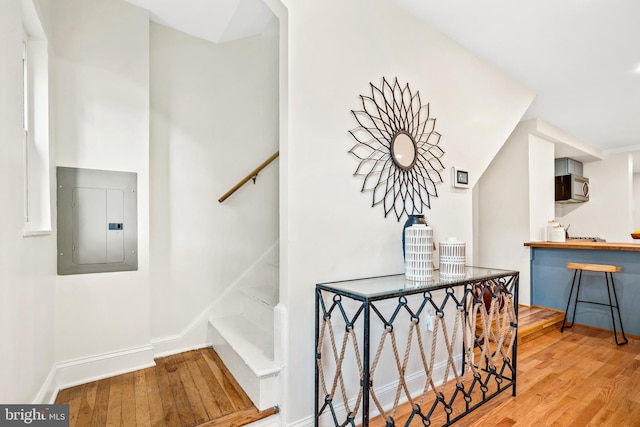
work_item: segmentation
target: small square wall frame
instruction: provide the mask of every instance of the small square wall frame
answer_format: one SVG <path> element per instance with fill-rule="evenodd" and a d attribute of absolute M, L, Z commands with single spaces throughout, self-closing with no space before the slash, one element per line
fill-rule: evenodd
<path fill-rule="evenodd" d="M 138 270 L 137 245 L 137 173 L 64 167 L 57 167 L 57 266 L 59 275 L 127 271 Z"/>

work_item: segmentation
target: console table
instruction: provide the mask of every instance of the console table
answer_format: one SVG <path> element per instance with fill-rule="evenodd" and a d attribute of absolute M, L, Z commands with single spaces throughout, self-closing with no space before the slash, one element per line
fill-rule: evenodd
<path fill-rule="evenodd" d="M 475 267 L 466 267 L 464 277 L 443 277 L 436 269 L 431 280 L 423 282 L 407 281 L 402 274 L 316 284 L 315 321 L 315 426 L 368 426 L 371 417 L 382 415 L 385 425 L 450 425 L 508 388 L 516 395 L 516 363 L 518 290 L 519 272 Z M 398 406 L 409 401 L 410 413 L 396 414 Z"/>

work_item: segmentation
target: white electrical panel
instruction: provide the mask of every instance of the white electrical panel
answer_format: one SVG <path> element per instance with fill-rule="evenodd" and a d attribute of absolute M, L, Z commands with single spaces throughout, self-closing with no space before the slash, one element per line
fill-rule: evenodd
<path fill-rule="evenodd" d="M 58 275 L 137 270 L 137 177 L 136 173 L 112 171 L 57 167 Z"/>

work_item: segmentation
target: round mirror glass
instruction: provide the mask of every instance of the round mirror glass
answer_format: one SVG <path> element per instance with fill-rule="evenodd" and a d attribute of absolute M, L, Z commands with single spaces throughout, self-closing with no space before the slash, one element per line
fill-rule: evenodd
<path fill-rule="evenodd" d="M 416 147 L 414 142 L 410 135 L 404 132 L 401 132 L 394 136 L 391 146 L 391 152 L 393 160 L 400 168 L 407 169 L 411 169 L 415 163 L 416 159 Z"/>

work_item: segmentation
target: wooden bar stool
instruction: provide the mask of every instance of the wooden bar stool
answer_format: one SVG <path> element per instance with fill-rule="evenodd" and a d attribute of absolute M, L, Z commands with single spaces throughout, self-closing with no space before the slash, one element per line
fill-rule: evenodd
<path fill-rule="evenodd" d="M 617 345 L 621 345 L 629 343 L 625 335 L 620 314 L 619 305 L 613 279 L 613 272 L 619 272 L 623 269 L 619 266 L 598 264 L 570 263 L 565 267 L 575 270 L 569 297 L 561 329 L 561 333 L 566 328 L 571 328 L 574 323 L 577 306 L 578 302 L 607 306 L 610 308 L 613 326 L 614 335 Z M 606 283 L 609 303 L 581 300 L 579 298 L 582 274 L 585 271 L 604 272 Z M 576 284 L 576 277 L 578 277 L 577 288 L 571 323 L 566 322 L 575 284 Z M 614 307 L 617 312 L 619 323 L 623 341 L 619 341 L 614 314 Z M 613 293 L 615 305 L 612 302 L 611 294 Z"/>

